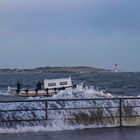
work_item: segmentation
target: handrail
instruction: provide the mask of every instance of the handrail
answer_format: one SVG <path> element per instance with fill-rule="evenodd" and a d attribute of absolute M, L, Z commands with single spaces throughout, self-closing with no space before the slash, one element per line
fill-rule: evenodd
<path fill-rule="evenodd" d="M 32 108 L 24 109 L 11 109 L 13 110 L 4 109 L 6 110 L 2 109 L 1 108 L 0 113 L 15 112 L 19 112 L 26 111 L 24 112 L 35 111 L 44 111 L 45 113 L 45 114 L 44 118 L 38 119 L 39 118 L 32 119 L 32 118 L 25 120 L 27 119 L 15 120 L 0 120 L 0 122 L 6 122 L 15 121 L 13 122 L 20 121 L 35 121 L 48 120 L 49 118 L 49 111 L 53 111 L 60 110 L 58 111 L 67 110 L 82 110 L 84 111 L 86 109 L 92 110 L 105 109 L 118 109 L 118 115 L 112 117 L 114 118 L 118 118 L 119 120 L 119 126 L 121 127 L 123 126 L 123 122 L 122 118 L 126 117 L 127 118 L 132 118 L 136 117 L 140 118 L 140 115 L 124 115 L 122 110 L 129 107 L 136 108 L 140 107 L 139 105 L 124 105 L 122 101 L 129 100 L 140 100 L 140 97 L 118 97 L 104 98 L 100 97 L 98 98 L 90 98 L 82 99 L 84 98 L 77 99 L 79 98 L 71 99 L 73 98 L 65 99 L 52 99 L 48 98 L 44 99 L 23 99 L 5 100 L 0 100 L 0 104 L 7 103 L 5 104 L 18 103 L 23 103 L 40 102 L 44 102 L 44 107 L 42 108 L 36 108 L 38 107 L 31 109 Z M 69 102 L 74 101 L 72 102 L 83 101 L 94 101 L 92 100 L 97 101 L 118 101 L 117 105 L 111 106 L 99 106 L 83 107 L 68 107 L 50 108 L 48 105 L 49 102 Z M 100 116 L 102 117 L 100 118 L 112 118 L 110 117 Z"/>
<path fill-rule="evenodd" d="M 52 99 L 48 98 L 44 99 L 25 99 L 25 97 L 21 100 L 22 99 L 18 99 L 14 100 L 16 99 L 12 100 L 0 100 L 0 103 L 15 102 L 41 102 L 45 101 L 43 102 L 48 101 L 81 101 L 96 100 L 128 100 L 131 99 L 129 100 L 134 99 L 140 99 L 140 97 L 115 97 L 101 98 L 103 97 L 95 98 L 75 98 L 61 99 Z"/>

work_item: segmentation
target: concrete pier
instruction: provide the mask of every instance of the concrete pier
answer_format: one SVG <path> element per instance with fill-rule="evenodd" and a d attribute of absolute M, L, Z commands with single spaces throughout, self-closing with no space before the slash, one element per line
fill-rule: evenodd
<path fill-rule="evenodd" d="M 0 134 L 0 140 L 140 140 L 140 128 L 138 127 L 128 127 L 126 128 L 116 128 L 92 129 L 80 130 L 66 131 L 52 132 L 48 132 L 32 133 L 28 133 L 10 134 Z"/>

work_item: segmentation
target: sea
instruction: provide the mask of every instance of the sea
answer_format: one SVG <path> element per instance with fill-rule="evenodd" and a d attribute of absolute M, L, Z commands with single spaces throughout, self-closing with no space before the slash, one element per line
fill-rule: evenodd
<path fill-rule="evenodd" d="M 131 96 L 140 97 L 140 72 L 117 72 L 119 73 L 111 72 L 107 72 L 85 73 L 57 73 L 35 72 L 0 72 L 0 101 L 13 100 L 29 100 L 52 99 L 71 99 L 78 98 L 82 99 L 93 98 L 103 98 L 108 97 L 106 98 L 115 97 L 133 97 Z M 87 120 L 87 116 L 92 116 L 93 114 L 97 116 L 100 115 L 107 116 L 108 114 L 113 115 L 116 115 L 117 109 L 107 109 L 103 111 L 98 111 L 94 112 L 87 110 L 89 109 L 83 111 L 79 110 L 74 110 L 66 111 L 68 110 L 48 111 L 49 116 L 47 121 L 30 121 L 22 122 L 18 121 L 10 122 L 5 122 L 5 120 L 18 120 L 23 119 L 23 120 L 31 118 L 34 119 L 41 119 L 45 116 L 45 112 L 40 109 L 45 106 L 44 102 L 36 102 L 30 103 L 26 103 L 0 103 L 0 133 L 15 133 L 32 132 L 36 133 L 41 132 L 50 132 L 63 131 L 67 130 L 68 131 L 80 129 L 86 129 L 86 128 L 90 129 L 94 128 L 111 127 L 118 126 L 118 120 L 114 120 L 113 116 L 112 116 L 112 120 L 96 120 L 97 119 L 91 120 L 91 118 Z M 73 84 L 81 85 L 78 89 L 74 89 L 63 91 L 53 97 L 22 97 L 16 96 L 12 94 L 8 91 L 9 87 L 16 87 L 17 80 L 21 82 L 22 88 L 35 88 L 36 83 L 45 79 L 63 78 L 67 78 L 67 77 L 71 76 Z M 70 108 L 75 107 L 87 107 L 85 108 L 96 106 L 112 107 L 113 106 L 118 105 L 118 102 L 112 101 L 102 101 L 86 102 L 88 101 L 81 102 L 79 101 L 75 103 L 71 102 L 61 102 L 55 101 L 57 102 L 51 102 L 48 106 L 52 109 L 58 109 L 61 107 L 66 107 Z M 27 112 L 25 111 L 19 112 L 6 112 L 2 110 L 18 110 L 20 109 L 31 109 Z M 130 105 L 136 104 L 140 105 L 139 101 L 129 101 L 125 102 Z M 139 109 L 135 110 L 131 110 L 132 114 L 135 113 L 140 114 L 140 110 Z M 66 118 L 71 118 L 75 118 L 76 121 L 66 121 Z M 31 111 L 36 108 L 39 110 L 37 112 Z M 138 120 L 136 123 L 139 124 Z"/>
<path fill-rule="evenodd" d="M 33 72 L 3 72 L 1 73 L 0 74 L 0 95 L 1 99 L 5 96 L 11 96 L 7 92 L 8 87 L 16 87 L 17 80 L 18 81 L 20 81 L 22 85 L 22 88 L 35 88 L 36 84 L 38 81 L 42 81 L 42 83 L 45 78 L 51 79 L 58 78 L 63 78 L 71 76 L 73 84 L 78 84 L 83 82 L 84 86 L 87 87 L 94 87 L 96 91 L 97 90 L 101 91 L 101 90 L 105 93 L 109 93 L 116 96 L 136 96 L 140 95 L 140 72 L 117 72 L 119 73 L 111 72 L 107 72 L 87 73 L 53 73 Z"/>

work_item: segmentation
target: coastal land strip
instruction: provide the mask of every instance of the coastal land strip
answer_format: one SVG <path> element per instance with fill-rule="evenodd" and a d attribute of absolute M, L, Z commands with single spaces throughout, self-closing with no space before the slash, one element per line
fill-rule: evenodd
<path fill-rule="evenodd" d="M 83 73 L 98 72 L 108 72 L 112 70 L 110 70 L 99 68 L 90 67 L 82 66 L 74 66 L 70 67 L 72 66 L 62 67 L 52 67 L 46 66 L 48 67 L 40 67 L 28 69 L 24 69 L 14 68 L 15 69 L 6 68 L 0 69 L 0 72 L 44 72 L 59 73 L 63 73 L 61 72 L 70 73 Z"/>

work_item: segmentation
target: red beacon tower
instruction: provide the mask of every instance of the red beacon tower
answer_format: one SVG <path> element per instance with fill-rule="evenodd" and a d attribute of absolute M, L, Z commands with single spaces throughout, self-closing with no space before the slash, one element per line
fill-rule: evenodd
<path fill-rule="evenodd" d="M 115 64 L 115 68 L 114 66 L 115 69 L 115 72 L 119 72 L 118 64 Z"/>

